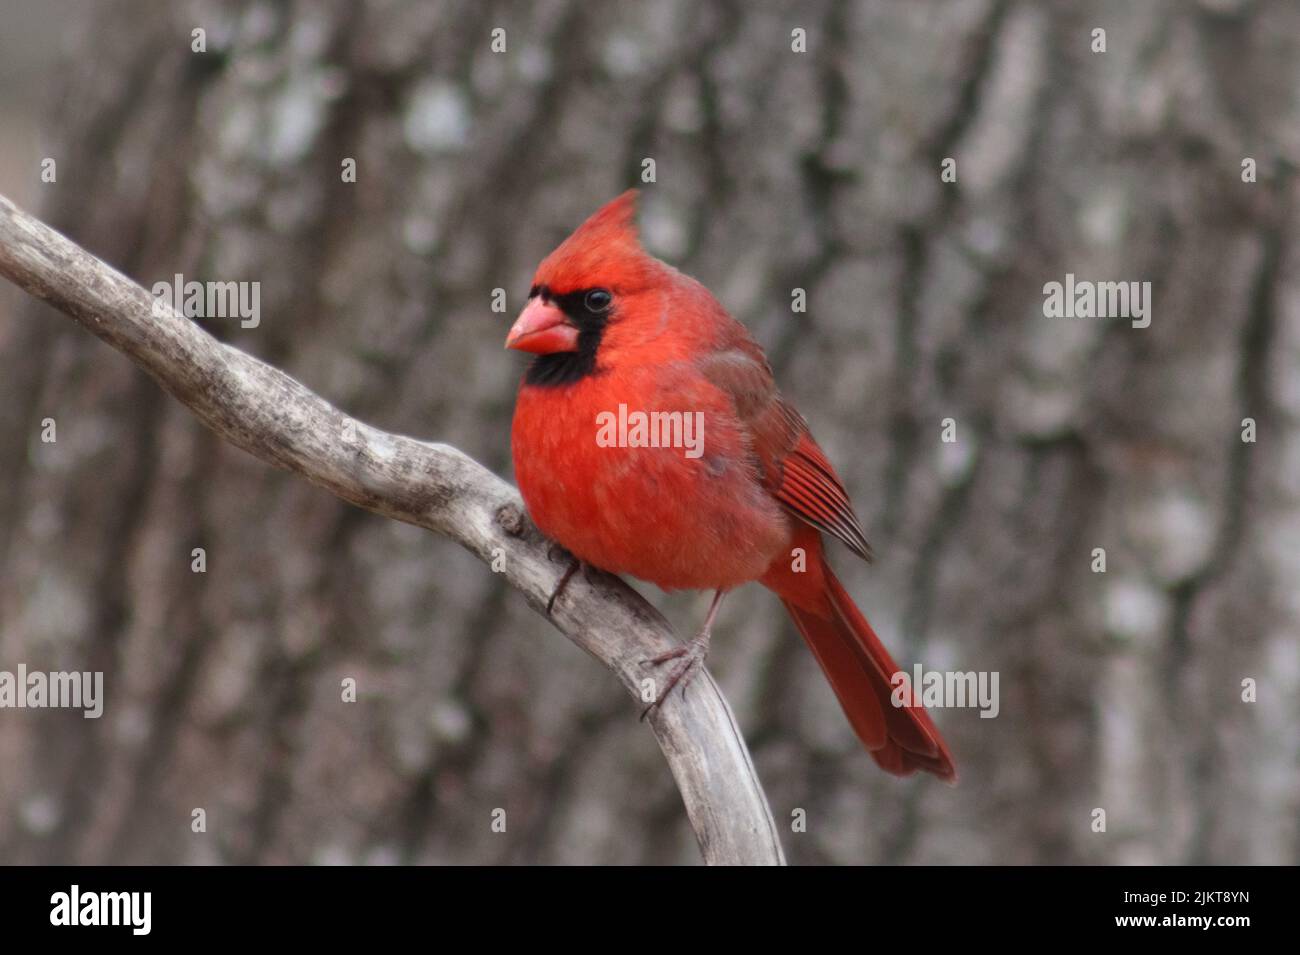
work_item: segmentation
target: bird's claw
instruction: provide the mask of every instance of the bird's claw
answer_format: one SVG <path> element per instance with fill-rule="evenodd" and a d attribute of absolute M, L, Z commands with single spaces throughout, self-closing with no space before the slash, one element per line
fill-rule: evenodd
<path fill-rule="evenodd" d="M 570 557 L 570 562 L 548 600 L 546 608 L 547 616 L 551 615 L 554 605 L 567 586 L 574 573 L 583 565 L 578 558 Z M 548 549 L 548 559 L 551 559 L 551 553 Z M 553 548 L 559 545 L 552 545 Z"/>
<path fill-rule="evenodd" d="M 680 685 L 683 699 L 690 684 L 703 668 L 709 651 L 709 634 L 705 632 L 692 639 L 660 655 L 641 661 L 641 666 L 658 666 L 673 660 L 679 661 L 667 672 L 664 688 L 642 713 L 640 719 L 643 721 L 665 701 L 674 688 Z"/>

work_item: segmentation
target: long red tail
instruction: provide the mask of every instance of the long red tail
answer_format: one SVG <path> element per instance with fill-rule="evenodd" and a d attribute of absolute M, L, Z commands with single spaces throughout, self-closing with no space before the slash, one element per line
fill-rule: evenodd
<path fill-rule="evenodd" d="M 920 705 L 901 707 L 893 705 L 891 679 L 900 670 L 876 634 L 834 575 L 821 553 L 820 538 L 814 535 L 799 542 L 806 550 L 807 569 L 795 573 L 784 560 L 774 565 L 761 581 L 779 596 L 821 666 L 856 734 L 882 769 L 902 777 L 923 769 L 953 783 L 957 775 L 950 752 L 929 716 Z"/>

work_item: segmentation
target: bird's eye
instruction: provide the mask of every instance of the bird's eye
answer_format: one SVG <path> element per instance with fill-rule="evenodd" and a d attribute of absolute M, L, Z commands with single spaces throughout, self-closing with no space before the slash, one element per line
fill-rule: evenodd
<path fill-rule="evenodd" d="M 588 311 L 594 313 L 598 313 L 606 311 L 610 306 L 612 302 L 612 296 L 610 292 L 604 289 L 594 289 L 587 292 L 585 298 L 585 306 Z"/>

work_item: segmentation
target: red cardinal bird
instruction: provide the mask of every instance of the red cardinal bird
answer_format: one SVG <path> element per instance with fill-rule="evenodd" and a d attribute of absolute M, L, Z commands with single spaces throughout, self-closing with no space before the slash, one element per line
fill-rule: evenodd
<path fill-rule="evenodd" d="M 825 673 L 858 737 L 881 767 L 901 777 L 922 769 L 955 781 L 952 757 L 930 718 L 920 706 L 896 707 L 891 701 L 891 678 L 900 670 L 825 561 L 822 534 L 830 534 L 866 560 L 870 551 L 845 489 L 799 413 L 778 392 L 762 349 L 702 285 L 648 254 L 640 246 L 635 225 L 635 192 L 625 193 L 596 212 L 539 265 L 526 306 L 508 334 L 507 347 L 537 355 L 521 381 L 511 435 L 515 473 L 528 511 L 538 527 L 579 561 L 671 589 L 708 589 L 716 592 L 704 626 L 694 640 L 646 664 L 672 664 L 656 703 L 701 667 L 708 651 L 710 630 L 724 593 L 754 579 L 778 594 Z M 576 562 L 555 590 L 558 597 Z"/>

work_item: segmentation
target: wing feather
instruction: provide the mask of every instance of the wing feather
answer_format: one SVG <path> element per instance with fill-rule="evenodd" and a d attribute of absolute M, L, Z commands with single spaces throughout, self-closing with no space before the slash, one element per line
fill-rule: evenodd
<path fill-rule="evenodd" d="M 700 368 L 705 378 L 731 396 L 737 415 L 751 434 L 755 463 L 764 484 L 789 513 L 808 524 L 841 540 L 854 553 L 870 562 L 871 551 L 841 479 L 811 435 L 805 420 L 777 391 L 770 367 L 757 344 L 745 335 L 701 359 Z"/>

